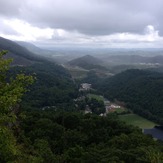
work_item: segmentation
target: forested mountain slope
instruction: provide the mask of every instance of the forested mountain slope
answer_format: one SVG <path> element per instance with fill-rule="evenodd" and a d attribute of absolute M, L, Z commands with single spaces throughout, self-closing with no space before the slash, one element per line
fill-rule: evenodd
<path fill-rule="evenodd" d="M 12 68 L 11 73 L 15 74 L 19 72 L 23 72 L 27 74 L 31 74 L 35 76 L 36 78 L 35 82 L 33 84 L 29 89 L 30 89 L 30 91 L 26 93 L 23 99 L 22 104 L 25 108 L 34 108 L 41 109 L 45 107 L 52 107 L 57 108 L 59 107 L 60 109 L 64 107 L 67 109 L 73 106 L 73 100 L 76 96 L 76 87 L 72 80 L 70 75 L 68 71 L 61 66 L 47 62 L 43 62 L 43 63 L 34 64 L 34 65 L 27 67 L 16 67 Z"/>
<path fill-rule="evenodd" d="M 0 50 L 7 50 L 8 52 L 5 57 L 8 58 L 13 58 L 13 60 L 12 64 L 15 65 L 20 65 L 25 66 L 30 65 L 36 62 L 40 62 L 41 60 L 41 62 L 47 58 L 38 55 L 28 50 L 24 47 L 23 47 L 15 42 L 4 38 L 2 37 L 0 37 Z"/>
<path fill-rule="evenodd" d="M 154 72 L 142 70 L 128 70 L 123 72 L 105 80 L 99 84 L 99 90 L 108 98 L 113 100 L 114 99 L 121 100 L 119 101 L 124 101 L 130 109 L 139 114 L 142 115 L 147 118 L 155 121 L 159 123 L 163 124 L 163 74 L 161 73 Z"/>

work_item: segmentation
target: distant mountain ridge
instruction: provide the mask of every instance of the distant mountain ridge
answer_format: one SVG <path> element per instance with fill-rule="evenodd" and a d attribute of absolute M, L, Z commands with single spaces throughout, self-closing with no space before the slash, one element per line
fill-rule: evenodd
<path fill-rule="evenodd" d="M 62 52 L 60 52 L 56 49 L 57 50 L 51 50 L 45 49 L 38 47 L 31 43 L 22 41 L 18 41 L 15 43 L 17 43 L 22 46 L 29 50 L 30 51 L 34 53 L 43 58 L 44 58 L 49 61 L 59 63 L 59 64 L 62 63 L 68 62 L 67 61 L 68 56 L 66 59 L 65 56 L 62 56 Z"/>
<path fill-rule="evenodd" d="M 55 52 L 50 50 L 39 48 L 41 47 L 38 47 L 31 43 L 22 41 L 16 41 L 16 43 L 23 47 L 24 47 L 30 51 L 36 54 L 38 54 L 42 56 L 46 55 L 47 57 Z"/>
<path fill-rule="evenodd" d="M 104 59 L 111 63 L 124 64 L 128 64 L 143 63 L 150 63 L 157 64 L 155 63 L 162 64 L 163 64 L 163 55 L 150 56 L 149 58 L 149 56 L 133 55 L 114 55 L 116 56 L 111 55 L 113 56 L 108 56 Z"/>
<path fill-rule="evenodd" d="M 16 41 L 16 43 L 23 47 L 24 47 L 30 51 L 32 51 L 34 53 L 38 53 L 44 49 L 42 49 L 40 48 L 31 43 L 26 42 L 22 41 Z"/>
<path fill-rule="evenodd" d="M 4 38 L 2 37 L 0 37 L 0 50 L 7 50 L 8 52 L 6 56 L 4 57 L 8 58 L 12 58 L 14 59 L 13 62 L 14 65 L 21 65 L 25 66 L 30 65 L 35 62 L 39 62 L 43 60 L 43 59 L 34 53 L 33 53 L 24 47 L 23 47 L 15 42 Z"/>

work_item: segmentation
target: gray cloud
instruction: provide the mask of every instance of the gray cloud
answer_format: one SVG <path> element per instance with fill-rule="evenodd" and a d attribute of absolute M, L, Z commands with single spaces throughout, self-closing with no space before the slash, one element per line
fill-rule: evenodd
<path fill-rule="evenodd" d="M 13 29 L 8 26 L 9 25 L 5 25 L 5 22 L 4 24 L 3 19 L 0 19 L 0 32 L 7 35 L 19 35 L 18 32 L 17 32 Z"/>
<path fill-rule="evenodd" d="M 93 0 L 72 0 L 68 1 L 62 0 L 55 1 L 49 0 L 51 5 L 47 5 L 36 7 L 35 5 L 31 6 L 27 6 L 24 10 L 21 15 L 23 15 L 29 21 L 34 21 L 31 23 L 38 23 L 35 25 L 44 26 L 49 26 L 53 28 L 60 28 L 68 30 L 76 30 L 83 33 L 88 34 L 94 35 L 107 34 L 121 32 L 133 32 L 138 33 L 142 32 L 145 27 L 150 24 L 154 25 L 157 24 L 157 18 L 149 12 L 150 10 L 145 11 L 145 5 L 140 2 L 137 4 L 132 4 L 126 1 L 125 5 L 122 3 L 115 3 L 118 1 L 104 1 L 101 3 L 96 0 L 93 3 Z M 137 9 L 134 9 L 136 5 Z"/>
<path fill-rule="evenodd" d="M 23 1 L 19 0 L 11 0 L 13 1 L 5 0 L 1 0 L 0 3 L 0 16 L 9 17 L 17 17 L 19 15 L 19 11 L 22 7 L 23 5 Z"/>
<path fill-rule="evenodd" d="M 91 35 L 105 35 L 107 34 L 127 32 L 132 33 L 143 33 L 145 27 L 149 25 L 154 25 L 155 29 L 159 30 L 160 34 L 163 35 L 163 19 L 162 21 L 163 14 L 162 10 L 163 4 L 163 0 L 143 0 L 139 1 L 123 0 L 22 0 L 0 0 L 0 15 L 7 18 L 18 18 L 27 21 L 32 24 L 39 27 L 43 27 L 60 28 L 66 30 L 73 31 L 77 31 L 84 34 Z"/>

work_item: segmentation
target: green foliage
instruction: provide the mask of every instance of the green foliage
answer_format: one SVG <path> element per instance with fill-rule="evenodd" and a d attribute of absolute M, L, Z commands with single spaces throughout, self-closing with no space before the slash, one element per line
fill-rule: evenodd
<path fill-rule="evenodd" d="M 88 101 L 88 105 L 89 105 L 92 112 L 99 115 L 100 114 L 105 112 L 104 102 L 102 100 L 98 100 L 95 98 L 90 98 Z"/>
<path fill-rule="evenodd" d="M 27 109 L 46 109 L 50 107 L 54 108 L 55 109 L 59 108 L 60 109 L 72 110 L 74 105 L 73 99 L 76 98 L 78 92 L 77 91 L 76 86 L 73 82 L 70 75 L 63 67 L 58 65 L 45 62 L 46 63 L 41 63 L 35 64 L 29 67 L 24 68 L 20 67 L 16 67 L 11 70 L 11 74 L 16 74 L 22 71 L 24 72 L 25 70 L 26 74 L 36 73 L 35 74 L 35 75 L 37 79 L 35 83 L 30 87 L 30 92 L 27 92 L 23 97 L 22 102 L 22 106 Z"/>
<path fill-rule="evenodd" d="M 13 135 L 12 131 L 8 129 L 8 128 L 1 125 L 0 130 L 0 162 L 3 162 L 14 161 L 16 156 L 18 155 L 18 150 L 16 144 L 16 140 L 14 136 Z"/>
<path fill-rule="evenodd" d="M 32 83 L 33 81 L 33 77 L 31 76 L 26 76 L 23 74 L 19 74 L 14 78 L 7 79 L 7 70 L 9 69 L 9 65 L 11 61 L 10 59 L 7 60 L 2 57 L 7 53 L 6 51 L 2 51 L 0 54 L 0 109 L 1 107 L 0 116 L 1 114 L 0 122 L 2 123 L 6 117 L 6 116 L 10 116 L 14 118 L 14 114 L 13 113 L 17 103 L 21 102 L 21 98 L 26 91 L 26 86 Z M 8 118 L 7 121 L 9 120 Z"/>
<path fill-rule="evenodd" d="M 92 70 L 93 71 L 90 71 L 87 73 L 87 77 L 86 77 L 79 82 L 83 83 L 86 82 L 87 83 L 91 83 L 94 89 L 95 88 L 96 88 L 99 83 L 100 85 L 100 83 L 102 79 L 101 79 L 97 76 L 96 72 Z"/>
<path fill-rule="evenodd" d="M 9 64 L 10 64 L 12 60 L 10 59 L 4 59 L 4 55 L 8 52 L 6 51 L 1 51 L 0 54 L 0 162 L 8 162 L 12 161 L 14 162 L 18 157 L 20 151 L 16 143 L 16 139 L 14 136 L 14 130 L 11 129 L 16 126 L 17 120 L 17 115 L 19 111 L 19 108 L 17 104 L 21 101 L 21 98 L 26 91 L 27 91 L 26 87 L 33 82 L 33 77 L 31 76 L 26 76 L 23 74 L 18 74 L 14 79 L 13 77 L 7 78 L 7 73 L 9 69 Z"/>
<path fill-rule="evenodd" d="M 80 162 L 84 162 L 88 163 L 93 162 L 101 163 L 108 162 L 129 162 L 138 163 L 140 162 L 145 163 L 149 162 L 153 160 L 158 160 L 162 159 L 162 147 L 149 136 L 143 134 L 141 130 L 132 126 L 127 126 L 122 122 L 118 120 L 116 114 L 110 114 L 106 117 L 102 117 L 95 115 L 88 114 L 84 115 L 79 113 L 63 112 L 57 112 L 53 110 L 45 110 L 43 111 L 32 111 L 27 113 L 27 119 L 22 123 L 22 127 L 24 130 L 24 136 L 30 140 L 28 146 L 31 147 L 31 151 L 42 159 L 43 162 L 69 162 L 73 163 Z M 151 155 L 148 153 L 154 153 Z M 45 134 L 41 134 L 44 132 Z"/>
<path fill-rule="evenodd" d="M 50 148 L 50 147 L 49 143 L 45 140 L 41 139 L 36 139 L 34 143 L 34 149 L 38 152 L 37 154 L 40 158 L 44 158 L 42 160 L 42 162 L 54 163 L 55 162 L 55 158 Z"/>

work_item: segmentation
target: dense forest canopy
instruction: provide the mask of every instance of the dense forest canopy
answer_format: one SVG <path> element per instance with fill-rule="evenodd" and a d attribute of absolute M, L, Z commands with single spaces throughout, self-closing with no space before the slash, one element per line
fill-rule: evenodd
<path fill-rule="evenodd" d="M 45 62 L 41 63 L 35 64 L 29 67 L 24 68 L 20 67 L 15 67 L 10 70 L 10 74 L 15 74 L 22 71 L 27 73 L 25 74 L 33 74 L 36 78 L 36 80 L 30 88 L 30 92 L 27 92 L 23 98 L 23 99 L 22 103 L 23 107 L 30 109 L 40 109 L 48 107 L 54 107 L 62 109 L 73 109 L 73 100 L 77 95 L 77 88 L 67 70 L 66 71 L 63 67 L 53 63 Z"/>
<path fill-rule="evenodd" d="M 125 102 L 128 107 L 136 113 L 154 121 L 158 123 L 163 124 L 163 74 L 152 71 L 142 70 L 128 70 L 113 76 L 115 77 L 108 78 L 97 84 L 95 85 L 99 88 L 97 89 L 102 92 L 105 96 L 111 100 L 117 99 L 117 100 Z"/>
<path fill-rule="evenodd" d="M 26 146 L 29 147 L 29 151 L 44 162 L 70 162 L 68 163 L 77 162 L 83 162 L 88 163 L 92 162 L 96 163 L 103 162 L 117 162 L 147 163 L 152 161 L 156 162 L 163 159 L 162 156 L 162 148 L 157 142 L 153 140 L 151 136 L 144 135 L 141 130 L 137 128 L 132 126 L 128 126 L 122 122 L 113 114 L 111 114 L 106 117 L 101 117 L 96 115 L 86 114 L 86 115 L 78 113 L 72 112 L 55 112 L 52 110 L 46 110 L 42 111 L 36 111 L 28 112 L 25 120 L 21 124 L 24 131 L 24 141 Z"/>

